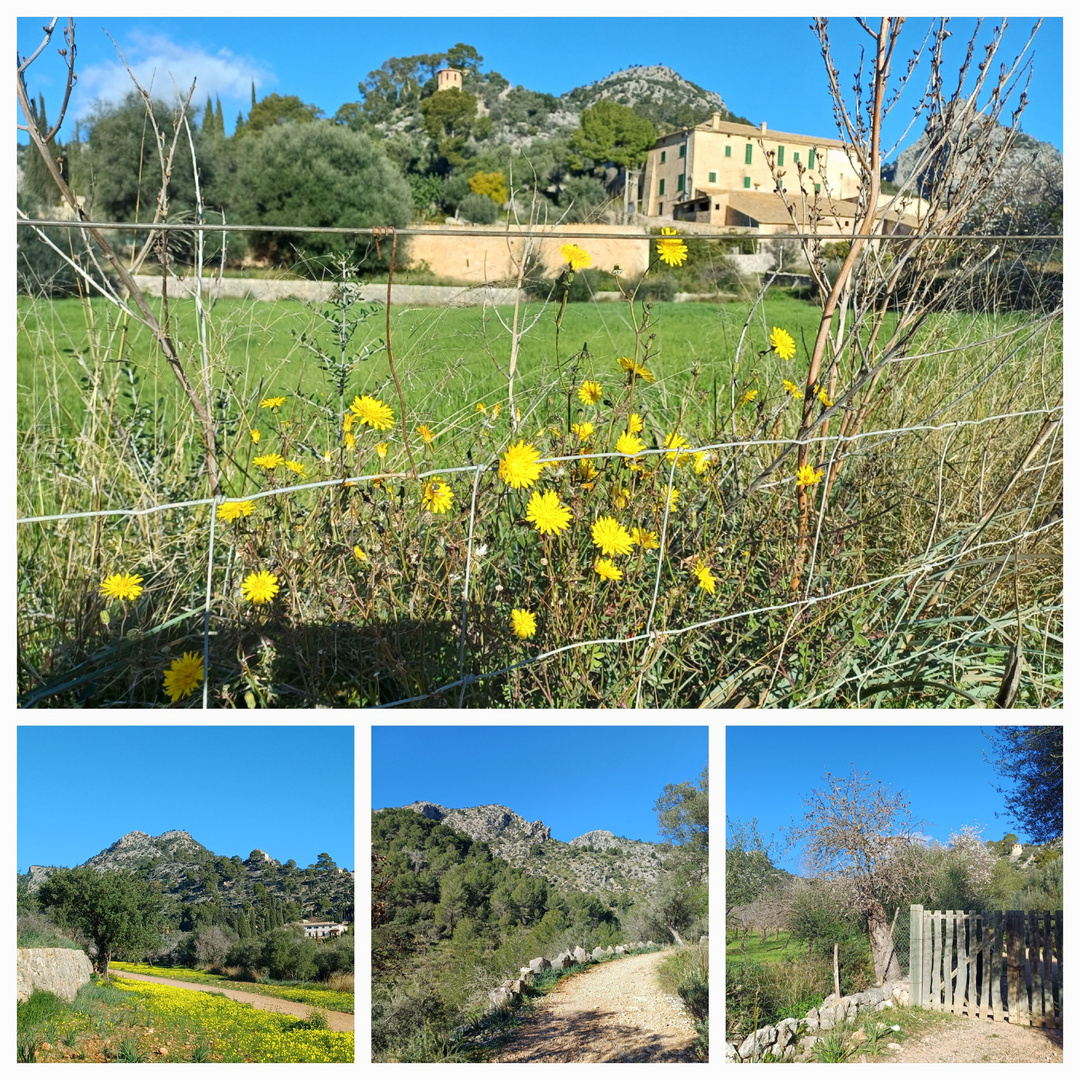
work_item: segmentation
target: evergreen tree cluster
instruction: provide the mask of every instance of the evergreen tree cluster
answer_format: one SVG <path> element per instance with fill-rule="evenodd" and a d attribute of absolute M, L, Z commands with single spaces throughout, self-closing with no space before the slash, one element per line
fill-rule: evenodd
<path fill-rule="evenodd" d="M 331 118 L 296 96 L 272 93 L 259 99 L 253 84 L 250 111 L 237 117 L 232 134 L 227 133 L 220 97 L 206 101 L 191 123 L 204 221 L 274 226 L 402 227 L 413 221 L 455 216 L 477 223 L 494 223 L 506 209 L 512 180 L 520 203 L 539 196 L 565 220 L 599 220 L 617 203 L 609 186 L 618 167 L 639 167 L 658 130 L 669 126 L 672 118 L 650 105 L 648 118 L 625 104 L 601 99 L 581 110 L 579 130 L 550 134 L 556 115 L 565 128 L 567 101 L 510 85 L 500 73 L 483 70 L 483 58 L 471 45 L 459 43 L 443 52 L 391 58 L 358 83 L 359 100 L 343 104 Z M 187 134 L 174 105 L 156 101 L 149 107 L 134 92 L 118 104 L 100 104 L 66 148 L 53 141 L 58 162 L 89 214 L 100 221 L 149 222 L 165 208 L 172 223 L 193 219 L 198 209 Z M 260 232 L 229 235 L 226 260 L 234 265 L 252 261 L 324 276 L 332 257 L 349 248 L 349 260 L 371 272 L 388 260 L 369 240 L 323 235 Z M 38 206 L 59 201 L 42 157 L 31 147 L 23 151 L 23 196 Z M 68 285 L 43 261 L 40 273 L 20 274 L 20 289 L 39 292 Z M 196 247 L 174 233 L 155 257 L 190 265 Z M 446 65 L 463 72 L 462 88 L 439 91 L 435 72 Z M 161 163 L 178 135 L 163 204 Z M 206 256 L 214 261 L 222 254 L 219 234 L 208 234 Z M 37 99 L 32 122 L 47 129 L 44 98 Z M 705 116 L 678 113 L 679 121 L 700 122 Z M 399 244 L 398 265 L 407 265 L 407 251 Z M 124 234 L 138 249 L 145 236 Z M 46 260 L 39 239 L 31 253 Z M 581 108 L 580 93 L 570 108 Z"/>
<path fill-rule="evenodd" d="M 493 949 L 513 932 L 539 929 L 542 934 L 575 931 L 584 939 L 602 929 L 609 936 L 619 931 L 618 913 L 598 898 L 575 890 L 561 891 L 491 855 L 487 844 L 404 808 L 372 813 L 372 850 L 379 863 L 373 874 L 379 907 L 373 934 L 373 949 L 376 955 L 391 949 L 410 951 L 448 941 L 460 943 L 474 939 Z"/>

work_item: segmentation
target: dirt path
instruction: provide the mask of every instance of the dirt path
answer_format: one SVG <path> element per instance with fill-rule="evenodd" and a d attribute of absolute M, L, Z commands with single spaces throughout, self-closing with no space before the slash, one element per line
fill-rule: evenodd
<path fill-rule="evenodd" d="M 187 982 L 114 969 L 115 975 L 127 979 L 156 983 L 188 990 L 220 993 L 234 1000 L 249 1004 L 261 1010 L 305 1017 L 309 1015 L 314 1007 L 306 1004 L 256 994 L 231 988 L 227 986 L 213 986 Z M 354 1016 L 350 1014 L 324 1010 L 331 1031 L 354 1032 Z"/>
<path fill-rule="evenodd" d="M 884 1057 L 868 1057 L 869 1063 L 1050 1063 L 1063 1061 L 1062 1031 L 961 1018 L 954 1022 L 937 1024 L 930 1030 L 902 1044 L 902 1048 Z"/>
<path fill-rule="evenodd" d="M 564 979 L 540 1001 L 519 1032 L 494 1061 L 503 1062 L 583 1063 L 588 1062 L 696 1062 L 694 1026 L 677 998 L 669 997 L 656 982 L 655 969 L 670 953 L 662 951 L 604 963 Z"/>

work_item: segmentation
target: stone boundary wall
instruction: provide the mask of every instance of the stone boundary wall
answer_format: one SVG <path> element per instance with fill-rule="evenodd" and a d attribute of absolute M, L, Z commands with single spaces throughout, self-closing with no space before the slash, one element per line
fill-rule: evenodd
<path fill-rule="evenodd" d="M 537 974 L 548 969 L 559 970 L 578 964 L 595 963 L 606 957 L 627 955 L 632 952 L 657 947 L 651 940 L 647 942 L 640 942 L 603 948 L 598 946 L 590 953 L 580 946 L 571 951 L 565 950 L 550 960 L 541 956 L 530 961 L 528 966 L 521 968 L 517 979 L 506 980 L 489 994 L 489 1003 L 484 1012 L 489 1014 L 501 1008 L 513 1008 L 520 1004 L 525 987 L 533 982 Z"/>
<path fill-rule="evenodd" d="M 66 948 L 19 948 L 17 958 L 17 1001 L 26 1001 L 35 989 L 52 992 L 64 1001 L 73 1002 L 81 986 L 89 982 L 93 969 L 90 959 L 83 950 Z"/>
<path fill-rule="evenodd" d="M 203 297 L 207 300 L 222 298 L 268 301 L 290 299 L 314 303 L 327 302 L 336 287 L 334 283 L 313 281 L 233 278 L 213 279 L 206 277 L 204 281 Z M 391 296 L 392 304 L 406 306 L 440 306 L 455 307 L 478 306 L 484 304 L 513 304 L 518 296 L 518 290 L 479 283 L 473 286 L 446 286 L 394 285 Z M 167 285 L 171 297 L 191 298 L 194 294 L 194 279 L 172 278 Z M 135 275 L 134 280 L 147 296 L 161 296 L 161 275 Z M 363 302 L 386 302 L 386 284 L 366 284 L 358 291 Z"/>
<path fill-rule="evenodd" d="M 846 996 L 828 995 L 819 1007 L 811 1009 L 804 1019 L 786 1018 L 773 1025 L 765 1025 L 746 1037 L 737 1047 L 733 1042 L 726 1045 L 725 1062 L 732 1063 L 759 1061 L 765 1054 L 776 1060 L 805 1062 L 810 1060 L 813 1045 L 821 1036 L 814 1033 L 825 1031 L 870 1012 L 883 1012 L 897 1005 L 907 1005 L 910 1001 L 910 982 L 905 980 Z"/>

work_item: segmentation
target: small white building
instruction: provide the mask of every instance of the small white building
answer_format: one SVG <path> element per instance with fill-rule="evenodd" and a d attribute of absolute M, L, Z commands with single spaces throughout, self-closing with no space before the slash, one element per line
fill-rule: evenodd
<path fill-rule="evenodd" d="M 318 938 L 333 937 L 339 936 L 344 933 L 348 924 L 339 923 L 324 919 L 307 918 L 303 920 L 302 924 L 305 936 Z"/>

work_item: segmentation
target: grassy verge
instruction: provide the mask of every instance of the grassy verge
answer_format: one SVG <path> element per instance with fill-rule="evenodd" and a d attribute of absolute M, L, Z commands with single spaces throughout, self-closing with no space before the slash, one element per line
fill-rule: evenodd
<path fill-rule="evenodd" d="M 539 1001 L 564 979 L 601 964 L 624 958 L 616 956 L 604 956 L 599 961 L 583 964 L 573 964 L 560 970 L 548 969 L 536 974 L 525 984 L 520 1005 L 516 1008 L 498 1008 L 486 1013 L 483 1005 L 478 1004 L 450 1012 L 428 1008 L 415 1014 L 416 1022 L 407 1043 L 379 1052 L 373 1052 L 373 1061 L 396 1062 L 489 1062 L 530 1017 Z M 625 955 L 641 955 L 662 950 L 668 946 L 656 946 L 650 949 L 639 950 Z"/>
<path fill-rule="evenodd" d="M 695 1047 L 698 1057 L 705 1061 L 709 1060 L 709 951 L 707 942 L 679 949 L 658 967 L 657 975 L 660 985 L 670 993 L 677 993 L 684 1003 L 693 1021 L 697 1035 Z"/>
<path fill-rule="evenodd" d="M 270 980 L 257 982 L 244 981 L 223 975 L 212 974 L 201 970 L 176 967 L 158 967 L 149 965 L 120 962 L 113 962 L 109 968 L 122 972 L 126 971 L 212 986 L 226 986 L 241 990 L 310 1005 L 323 1009 L 350 1014 L 354 1012 L 354 994 L 328 989 L 318 984 Z"/>
<path fill-rule="evenodd" d="M 944 1024 L 948 1024 L 960 1019 L 952 1014 L 927 1010 L 916 1007 L 895 1007 L 860 1022 L 840 1025 L 826 1032 L 814 1033 L 819 1036 L 812 1048 L 812 1061 L 831 1063 L 877 1060 L 887 1063 L 896 1052 L 889 1044 L 902 1048 L 904 1043 Z"/>
<path fill-rule="evenodd" d="M 108 986 L 94 982 L 82 988 L 71 1005 L 53 995 L 39 990 L 17 1008 L 17 1053 L 19 1062 L 300 1062 L 353 1061 L 353 1034 L 320 1030 L 309 1021 L 258 1010 L 215 994 L 171 988 L 116 978 Z"/>

